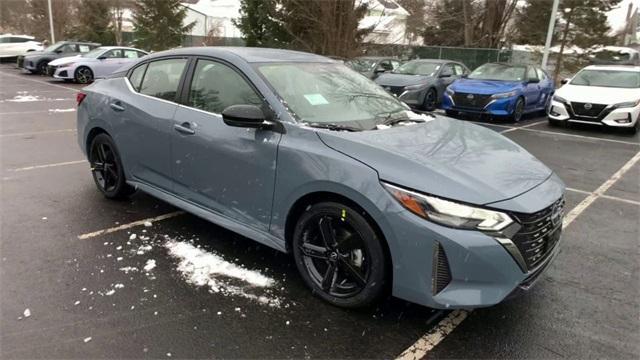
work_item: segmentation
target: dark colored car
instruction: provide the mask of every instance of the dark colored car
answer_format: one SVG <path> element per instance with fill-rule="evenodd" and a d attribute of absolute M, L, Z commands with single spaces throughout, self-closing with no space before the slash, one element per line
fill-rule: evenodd
<path fill-rule="evenodd" d="M 381 74 L 387 72 L 392 71 L 401 65 L 401 61 L 399 59 L 387 57 L 359 57 L 344 62 L 347 66 L 371 79 L 375 79 Z"/>
<path fill-rule="evenodd" d="M 443 108 L 449 116 L 453 116 L 460 112 L 482 114 L 510 119 L 517 122 L 522 118 L 523 114 L 535 112 L 546 112 L 555 89 L 553 81 L 544 70 L 534 66 L 518 65 L 499 63 L 487 63 L 477 68 L 466 78 L 458 80 L 447 88 L 443 102 Z"/>
<path fill-rule="evenodd" d="M 441 101 L 442 97 L 447 86 L 456 80 L 469 73 L 468 69 L 464 64 L 448 60 L 434 60 L 420 59 L 407 62 L 391 72 L 383 74 L 376 79 L 375 82 L 407 104 L 412 107 L 430 111 L 435 109 Z"/>
<path fill-rule="evenodd" d="M 46 74 L 47 70 L 47 64 L 51 61 L 59 58 L 77 55 L 86 53 L 100 46 L 98 43 L 66 41 L 61 41 L 50 46 L 41 51 L 34 51 L 22 56 L 18 57 L 17 62 L 18 67 L 22 68 L 31 72 L 31 73 Z"/>

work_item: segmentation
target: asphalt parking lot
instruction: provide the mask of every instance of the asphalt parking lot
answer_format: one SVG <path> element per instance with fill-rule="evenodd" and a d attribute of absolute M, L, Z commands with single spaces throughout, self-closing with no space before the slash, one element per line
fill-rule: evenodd
<path fill-rule="evenodd" d="M 640 136 L 590 127 L 550 128 L 544 119 L 531 117 L 518 124 L 481 123 L 520 144 L 558 173 L 568 186 L 563 251 L 530 294 L 490 308 L 467 311 L 437 311 L 390 298 L 374 308 L 356 311 L 336 309 L 315 297 L 305 288 L 290 258 L 141 193 L 121 202 L 107 201 L 96 191 L 88 166 L 75 140 L 75 94 L 80 86 L 22 73 L 5 63 L 0 66 L 0 140 L 1 190 L 0 295 L 0 358 L 397 358 L 640 358 L 640 250 Z M 251 288 L 235 293 L 216 292 L 215 285 L 199 283 L 194 268 L 176 253 L 175 243 L 204 256 L 218 256 L 229 266 L 238 266 L 269 279 L 275 285 L 267 289 Z"/>

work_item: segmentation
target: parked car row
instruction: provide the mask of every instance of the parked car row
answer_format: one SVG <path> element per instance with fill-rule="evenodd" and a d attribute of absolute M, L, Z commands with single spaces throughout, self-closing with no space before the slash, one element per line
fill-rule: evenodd
<path fill-rule="evenodd" d="M 43 49 L 42 43 L 36 41 L 33 36 L 25 35 L 3 34 L 0 37 L 0 60 L 10 60 L 30 52 L 38 51 Z"/>
<path fill-rule="evenodd" d="M 96 78 L 101 78 L 109 75 L 119 68 L 148 54 L 147 52 L 135 48 L 111 46 L 100 46 L 100 44 L 87 42 L 62 41 L 54 44 L 41 51 L 34 51 L 24 55 L 18 56 L 16 63 L 18 67 L 35 74 L 52 76 L 55 78 L 84 84 L 92 82 Z"/>

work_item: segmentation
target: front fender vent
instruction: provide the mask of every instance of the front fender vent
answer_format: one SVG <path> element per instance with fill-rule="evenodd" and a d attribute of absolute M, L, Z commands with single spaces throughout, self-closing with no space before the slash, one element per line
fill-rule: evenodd
<path fill-rule="evenodd" d="M 433 251 L 432 272 L 432 289 L 433 295 L 440 293 L 451 281 L 451 274 L 449 265 L 447 257 L 445 252 L 442 246 L 437 242 L 435 242 Z"/>

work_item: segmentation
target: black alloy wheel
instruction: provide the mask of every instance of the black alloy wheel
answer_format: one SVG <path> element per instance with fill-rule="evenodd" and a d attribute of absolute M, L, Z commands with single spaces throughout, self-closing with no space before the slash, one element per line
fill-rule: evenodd
<path fill-rule="evenodd" d="M 111 138 L 106 134 L 99 134 L 92 141 L 89 154 L 89 159 L 95 184 L 102 193 L 108 198 L 116 199 L 121 198 L 125 198 L 133 192 L 133 188 L 129 185 L 126 182 L 120 157 Z"/>
<path fill-rule="evenodd" d="M 522 98 L 518 98 L 514 107 L 514 111 L 512 115 L 510 120 L 515 121 L 513 122 L 518 122 L 521 120 L 524 113 L 524 102 Z"/>
<path fill-rule="evenodd" d="M 366 306 L 378 299 L 384 289 L 386 272 L 386 263 L 384 251 L 381 243 L 372 227 L 360 213 L 342 204 L 329 202 L 313 205 L 301 217 L 294 232 L 293 249 L 297 267 L 306 283 L 318 296 L 335 305 L 350 308 Z"/>
<path fill-rule="evenodd" d="M 46 75 L 47 73 L 47 66 L 48 62 L 44 60 L 41 60 L 37 65 L 37 73 L 41 75 Z"/>
<path fill-rule="evenodd" d="M 426 92 L 422 108 L 426 111 L 432 111 L 436 109 L 437 101 L 437 94 L 435 89 L 431 88 Z"/>
<path fill-rule="evenodd" d="M 88 67 L 84 66 L 77 69 L 74 76 L 76 82 L 81 84 L 85 84 L 89 83 L 93 81 L 93 75 L 92 71 Z"/>

